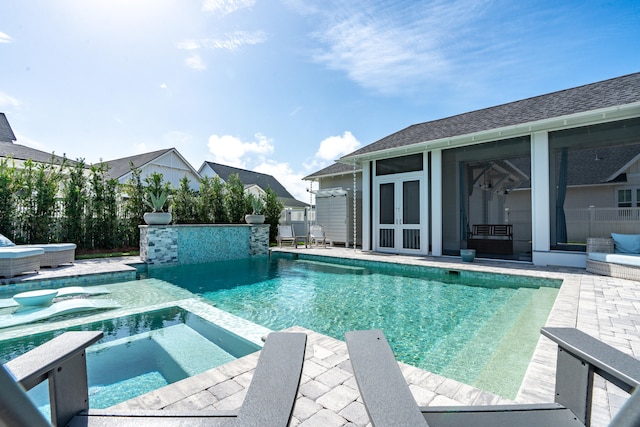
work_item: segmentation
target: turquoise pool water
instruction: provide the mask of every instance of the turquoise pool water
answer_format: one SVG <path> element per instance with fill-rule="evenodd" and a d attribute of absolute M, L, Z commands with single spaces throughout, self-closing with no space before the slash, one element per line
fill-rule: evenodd
<path fill-rule="evenodd" d="M 515 397 L 539 336 L 539 329 L 545 323 L 558 291 L 561 281 L 514 276 L 485 274 L 382 263 L 353 262 L 310 256 L 295 258 L 283 256 L 270 258 L 152 269 L 147 274 L 151 277 L 167 281 L 204 297 L 221 309 L 274 330 L 299 325 L 342 340 L 347 330 L 379 328 L 385 332 L 398 359 L 404 362 L 510 398 Z"/>
<path fill-rule="evenodd" d="M 87 349 L 87 364 L 89 388 L 89 404 L 91 408 L 105 408 L 127 400 L 257 351 L 259 347 L 236 336 L 194 314 L 177 307 L 164 309 L 95 322 L 74 327 L 7 340 L 0 341 L 0 362 L 4 363 L 69 330 L 103 330 L 104 338 Z M 48 413 L 48 401 L 47 382 L 28 392 L 30 396 L 39 407 Z"/>

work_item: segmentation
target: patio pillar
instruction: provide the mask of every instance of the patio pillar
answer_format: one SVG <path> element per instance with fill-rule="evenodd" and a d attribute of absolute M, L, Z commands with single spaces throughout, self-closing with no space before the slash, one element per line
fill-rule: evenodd
<path fill-rule="evenodd" d="M 371 251 L 371 238 L 370 233 L 372 220 L 370 207 L 371 197 L 370 199 L 371 191 L 370 183 L 371 169 L 371 162 L 369 161 L 362 160 L 362 179 L 361 186 L 362 190 L 361 217 L 362 228 L 361 232 L 362 244 L 362 251 Z"/>
<path fill-rule="evenodd" d="M 549 186 L 550 182 L 549 161 L 549 153 L 548 132 L 542 131 L 540 132 L 533 132 L 531 140 L 531 185 L 532 191 L 531 195 L 532 199 L 532 244 L 533 260 L 534 264 L 540 264 L 545 265 L 548 263 L 542 260 L 550 250 L 550 191 Z"/>
<path fill-rule="evenodd" d="M 431 252 L 432 256 L 442 256 L 442 211 L 443 207 L 442 192 L 442 149 L 434 149 L 431 153 L 431 177 L 430 181 L 431 187 L 431 199 L 429 204 L 431 208 Z"/>

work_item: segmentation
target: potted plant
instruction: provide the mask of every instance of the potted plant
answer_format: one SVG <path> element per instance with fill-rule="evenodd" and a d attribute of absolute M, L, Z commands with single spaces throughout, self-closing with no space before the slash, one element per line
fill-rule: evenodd
<path fill-rule="evenodd" d="M 263 224 L 265 220 L 265 216 L 261 213 L 264 207 L 264 204 L 262 198 L 254 195 L 250 193 L 248 197 L 251 205 L 252 210 L 252 214 L 245 215 L 245 220 L 247 224 Z"/>
<path fill-rule="evenodd" d="M 148 182 L 147 193 L 148 198 L 144 201 L 153 211 L 145 213 L 143 217 L 146 224 L 151 225 L 166 225 L 170 223 L 172 219 L 172 216 L 170 212 L 163 212 L 168 199 L 169 193 L 167 185 L 162 183 L 163 179 L 162 174 L 158 173 L 154 173 L 145 179 Z"/>

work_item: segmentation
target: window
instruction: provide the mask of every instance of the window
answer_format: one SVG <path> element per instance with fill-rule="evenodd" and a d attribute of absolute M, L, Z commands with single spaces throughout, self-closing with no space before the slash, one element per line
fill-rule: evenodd
<path fill-rule="evenodd" d="M 378 176 L 402 173 L 419 171 L 423 170 L 423 153 L 418 154 L 379 160 L 376 163 L 376 175 Z"/>
<path fill-rule="evenodd" d="M 622 190 L 618 190 L 618 207 L 632 207 L 632 201 L 631 197 L 632 193 L 631 189 L 626 189 Z"/>

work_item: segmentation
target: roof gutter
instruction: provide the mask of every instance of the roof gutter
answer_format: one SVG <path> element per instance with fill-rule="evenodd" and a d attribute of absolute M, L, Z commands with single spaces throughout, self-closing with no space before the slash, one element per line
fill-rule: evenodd
<path fill-rule="evenodd" d="M 609 107 L 556 117 L 497 128 L 466 134 L 433 140 L 417 142 L 413 144 L 365 153 L 358 155 L 350 155 L 340 158 L 337 162 L 352 165 L 354 161 L 359 162 L 418 153 L 435 149 L 444 149 L 476 144 L 527 135 L 541 131 L 553 131 L 570 128 L 602 123 L 640 116 L 640 102 Z"/>

